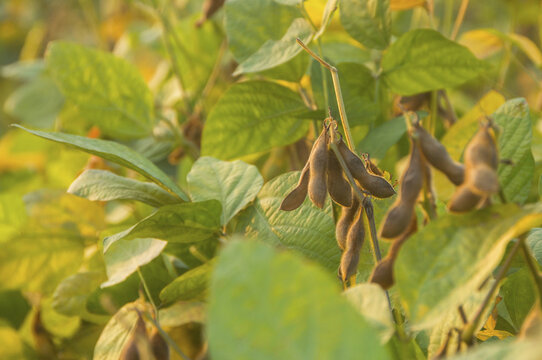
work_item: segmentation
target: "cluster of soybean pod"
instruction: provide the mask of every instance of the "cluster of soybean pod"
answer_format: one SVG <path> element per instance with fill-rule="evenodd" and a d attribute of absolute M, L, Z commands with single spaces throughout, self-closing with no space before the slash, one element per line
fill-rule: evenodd
<path fill-rule="evenodd" d="M 377 263 L 369 279 L 387 289 L 394 284 L 393 265 L 403 243 L 416 231 L 418 226 L 415 209 L 425 185 L 426 195 L 434 207 L 435 198 L 432 182 L 432 167 L 441 172 L 457 187 L 446 208 L 451 212 L 466 212 L 476 208 L 482 208 L 489 205 L 491 196 L 499 191 L 497 172 L 499 160 L 495 138 L 496 134 L 496 126 L 488 116 L 481 119 L 478 131 L 467 145 L 464 154 L 464 164 L 454 161 L 441 143 L 423 128 L 415 113 L 411 113 L 413 121 L 409 122 L 410 116 L 404 116 L 407 120 L 410 149 L 408 164 L 399 181 L 399 194 L 396 200 L 388 210 L 381 224 L 380 237 L 393 241 L 386 256 Z M 323 208 L 328 193 L 333 200 L 341 207 L 341 214 L 336 224 L 336 239 L 342 254 L 338 275 L 345 285 L 357 272 L 361 248 L 365 237 L 363 213 L 367 211 L 369 219 L 368 207 L 359 203 L 368 197 L 387 198 L 395 194 L 394 188 L 383 175 L 381 170 L 365 156 L 361 158 L 346 145 L 337 129 L 337 124 L 331 117 L 324 120 L 323 129 L 314 143 L 309 158 L 302 171 L 297 186 L 286 196 L 281 205 L 281 210 L 289 211 L 297 209 L 304 201 L 307 194 L 316 207 Z M 333 143 L 338 151 L 333 151 Z"/>

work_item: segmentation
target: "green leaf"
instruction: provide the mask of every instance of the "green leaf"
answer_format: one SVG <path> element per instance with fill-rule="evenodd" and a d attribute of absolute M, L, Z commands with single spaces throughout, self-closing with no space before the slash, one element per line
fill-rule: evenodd
<path fill-rule="evenodd" d="M 171 191 L 182 200 L 188 201 L 187 197 L 181 189 L 164 173 L 155 165 L 150 161 L 135 151 L 121 144 L 111 141 L 97 139 L 93 139 L 75 135 L 53 132 L 48 132 L 36 130 L 31 130 L 18 125 L 13 125 L 40 137 L 64 144 L 72 146 L 80 150 L 99 156 L 135 171 L 155 182 L 166 189 Z"/>
<path fill-rule="evenodd" d="M 486 70 L 488 66 L 483 61 L 479 60 L 465 47 L 447 39 L 437 31 L 426 29 L 416 29 L 408 32 L 400 37 L 384 54 L 382 59 L 383 77 L 392 91 L 401 95 L 409 95 L 444 88 L 454 87 L 474 78 Z"/>
<path fill-rule="evenodd" d="M 385 155 L 389 148 L 396 144 L 406 131 L 406 123 L 403 116 L 400 116 L 383 123 L 383 124 L 371 129 L 361 142 L 359 143 L 357 147 L 361 152 L 370 154 L 371 159 L 381 160 Z"/>
<path fill-rule="evenodd" d="M 374 328 L 378 329 L 381 343 L 384 344 L 392 337 L 395 331 L 394 323 L 392 318 L 386 293 L 379 285 L 371 283 L 362 283 L 347 289 L 343 294 L 346 298 L 354 307 Z"/>
<path fill-rule="evenodd" d="M 322 17 L 321 23 L 320 27 L 314 36 L 314 39 L 318 39 L 325 31 L 328 25 L 331 20 L 334 13 L 337 8 L 337 7 L 339 0 L 327 0 Z"/>
<path fill-rule="evenodd" d="M 249 238 L 259 240 L 277 246 L 295 250 L 310 259 L 317 261 L 331 272 L 336 272 L 340 261 L 340 252 L 335 239 L 335 224 L 331 211 L 331 205 L 328 201 L 323 211 L 312 205 L 308 197 L 298 209 L 290 212 L 280 210 L 280 205 L 285 196 L 296 186 L 300 172 L 291 172 L 279 176 L 264 185 L 253 206 L 241 213 L 236 224 L 236 230 L 241 232 Z"/>
<path fill-rule="evenodd" d="M 211 280 L 209 308 L 208 334 L 210 354 L 214 359 L 349 359 L 358 358 L 361 354 L 368 359 L 389 359 L 387 349 L 380 345 L 378 337 L 374 330 L 339 294 L 338 283 L 316 266 L 303 261 L 290 252 L 277 252 L 265 245 L 255 241 L 234 241 L 225 248 L 220 256 Z"/>
<path fill-rule="evenodd" d="M 122 240 L 118 240 L 114 243 L 110 245 L 104 255 L 104 260 L 108 277 L 108 281 L 104 282 L 100 287 L 108 287 L 120 283 L 133 273 L 137 271 L 139 267 L 148 263 L 158 256 L 166 246 L 167 242 L 150 238 L 138 238 L 130 241 Z"/>
<path fill-rule="evenodd" d="M 339 9 L 342 24 L 345 29 L 353 38 L 366 47 L 381 50 L 385 49 L 389 44 L 391 33 L 391 15 L 389 7 L 389 0 L 341 0 Z"/>
<path fill-rule="evenodd" d="M 9 291 L 4 291 L 0 292 L 0 323 L 5 320 L 8 323 L 14 328 L 19 328 L 22 324 L 30 309 L 31 309 L 30 305 L 20 290 L 11 290 Z"/>
<path fill-rule="evenodd" d="M 527 268 L 523 268 L 518 271 L 508 276 L 503 283 L 500 290 L 500 296 L 502 297 L 509 314 L 512 322 L 511 324 L 518 332 L 520 329 L 525 319 L 535 302 L 536 296 L 532 276 Z"/>
<path fill-rule="evenodd" d="M 277 66 L 285 63 L 292 59 L 303 50 L 297 43 L 295 39 L 299 38 L 305 43 L 309 42 L 312 36 L 312 27 L 304 18 L 297 18 L 292 23 L 283 37 L 279 40 L 269 40 L 265 42 L 259 50 L 240 63 L 233 75 L 237 75 L 245 73 L 251 73 L 273 68 Z"/>
<path fill-rule="evenodd" d="M 204 127 L 202 138 L 202 155 L 212 156 L 224 160 L 228 160 L 251 154 L 267 151 L 274 147 L 287 145 L 292 143 L 304 136 L 310 124 L 297 118 L 296 115 L 307 110 L 298 94 L 278 84 L 264 81 L 252 81 L 235 84 L 226 91 L 211 111 Z"/>
<path fill-rule="evenodd" d="M 270 40 L 280 40 L 287 31 L 296 18 L 302 18 L 302 15 L 298 8 L 289 4 L 281 4 L 273 0 L 229 0 L 224 4 L 225 14 L 225 29 L 228 40 L 229 48 L 236 60 L 241 63 L 259 50 L 263 44 Z"/>
<path fill-rule="evenodd" d="M 214 199 L 220 201 L 222 205 L 221 225 L 225 225 L 241 210 L 250 202 L 253 201 L 263 185 L 263 179 L 255 166 L 247 164 L 239 160 L 231 162 L 222 161 L 209 157 L 200 157 L 194 164 L 191 170 L 187 176 L 188 185 L 191 198 L 195 201 L 200 201 Z"/>
<path fill-rule="evenodd" d="M 531 230 L 527 238 L 527 242 L 535 258 L 540 265 L 542 265 L 542 228 L 536 228 Z"/>
<path fill-rule="evenodd" d="M 167 327 L 175 327 L 184 325 L 192 322 L 205 324 L 206 312 L 206 307 L 204 303 L 200 302 L 178 302 L 169 307 L 160 309 L 159 311 L 160 325 Z"/>
<path fill-rule="evenodd" d="M 135 200 L 140 201 L 155 207 L 159 207 L 163 205 L 178 203 L 179 199 L 154 183 L 143 182 L 116 175 L 109 171 L 89 169 L 83 172 L 70 186 L 66 192 L 94 201 L 129 200 Z"/>
<path fill-rule="evenodd" d="M 63 280 L 55 290 L 52 301 L 53 308 L 59 313 L 70 316 L 80 316 L 86 314 L 86 303 L 89 296 L 104 280 L 105 275 L 101 272 L 92 271 L 88 272 L 80 272 L 70 276 Z"/>
<path fill-rule="evenodd" d="M 153 97 L 137 68 L 124 60 L 116 57 L 111 54 L 72 43 L 57 41 L 49 45 L 46 55 L 46 63 L 49 74 L 56 82 L 67 101 L 74 105 L 74 117 L 85 119 L 88 123 L 98 125 L 104 134 L 123 139 L 141 138 L 150 134 L 154 122 Z"/>
<path fill-rule="evenodd" d="M 536 338 L 535 339 L 527 340 L 522 339 L 517 341 L 502 341 L 485 343 L 473 348 L 469 351 L 460 355 L 452 357 L 450 360 L 477 360 L 481 359 L 502 360 L 513 360 L 518 359 L 518 354 L 520 354 L 521 360 L 539 360 L 542 356 L 542 348 L 540 345 L 540 340 Z"/>
<path fill-rule="evenodd" d="M 56 117 L 63 105 L 64 99 L 54 82 L 49 77 L 39 77 L 35 80 L 23 85 L 13 92 L 6 100 L 4 104 L 4 111 L 8 114 L 19 119 L 22 123 L 42 128 L 50 128 L 53 124 Z"/>
<path fill-rule="evenodd" d="M 177 301 L 198 300 L 202 300 L 206 295 L 208 284 L 214 264 L 213 260 L 202 265 L 190 270 L 178 277 L 161 291 L 160 296 L 160 300 L 164 303 L 172 303 Z"/>
<path fill-rule="evenodd" d="M 174 242 L 193 242 L 205 240 L 218 234 L 220 230 L 220 226 L 221 204 L 215 200 L 194 202 L 163 206 L 156 211 L 133 226 L 124 231 L 108 237 L 104 239 L 104 251 L 108 251 L 109 247 L 114 243 L 122 239 L 127 240 L 138 238 L 145 238 L 149 237 Z"/>
<path fill-rule="evenodd" d="M 430 223 L 406 242 L 401 249 L 394 267 L 396 282 L 403 304 L 414 328 L 425 328 L 434 325 L 445 315 L 447 309 L 454 308 L 464 301 L 491 273 L 501 260 L 507 243 L 513 238 L 542 223 L 542 207 L 532 206 L 522 209 L 515 205 L 508 204 L 460 215 L 447 214 Z"/>
<path fill-rule="evenodd" d="M 14 328 L 5 325 L 0 322 L 0 358 L 7 360 L 17 360 L 30 358 L 29 355 L 25 349 L 25 345 L 21 336 Z"/>
<path fill-rule="evenodd" d="M 535 165 L 531 150 L 532 132 L 532 124 L 530 118 L 528 106 L 524 98 L 511 99 L 501 106 L 492 116 L 500 129 L 500 133 L 498 137 L 499 157 L 502 159 L 508 159 L 513 161 L 514 165 L 500 164 L 498 171 L 499 182 L 506 199 L 511 202 L 524 203 L 529 195 L 534 174 L 534 169 Z"/>

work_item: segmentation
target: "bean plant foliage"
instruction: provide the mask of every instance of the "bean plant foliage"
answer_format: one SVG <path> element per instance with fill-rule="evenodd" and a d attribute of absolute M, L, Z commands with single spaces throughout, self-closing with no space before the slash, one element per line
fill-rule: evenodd
<path fill-rule="evenodd" d="M 540 177 L 542 173 L 542 51 L 542 5 L 536 1 L 471 2 L 463 0 L 157 0 L 53 2 L 26 1 L 29 11 L 9 0 L 0 7 L 0 29 L 12 27 L 26 36 L 0 35 L 0 95 L 3 105 L 0 117 L 0 359 L 542 359 L 542 210 Z"/>

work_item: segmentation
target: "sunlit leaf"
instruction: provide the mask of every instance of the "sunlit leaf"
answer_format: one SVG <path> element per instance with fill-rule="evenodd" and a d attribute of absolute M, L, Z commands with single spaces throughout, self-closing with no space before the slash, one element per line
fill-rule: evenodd
<path fill-rule="evenodd" d="M 172 303 L 177 301 L 198 300 L 203 300 L 204 296 L 206 293 L 214 262 L 208 262 L 200 266 L 190 270 L 180 276 L 163 289 L 160 294 L 161 301 L 165 303 Z"/>
<path fill-rule="evenodd" d="M 232 162 L 221 161 L 210 157 L 200 157 L 194 164 L 191 170 L 187 176 L 188 185 L 191 198 L 195 201 L 200 201 L 214 199 L 220 201 L 222 205 L 221 225 L 225 225 L 241 210 L 250 202 L 253 201 L 263 185 L 263 179 L 255 166 L 247 164 L 239 160 Z"/>
<path fill-rule="evenodd" d="M 391 15 L 389 9 L 390 0 L 342 0 L 339 7 L 340 12 L 341 22 L 345 29 L 353 38 L 366 47 L 381 50 L 386 48 L 389 43 L 391 34 Z"/>

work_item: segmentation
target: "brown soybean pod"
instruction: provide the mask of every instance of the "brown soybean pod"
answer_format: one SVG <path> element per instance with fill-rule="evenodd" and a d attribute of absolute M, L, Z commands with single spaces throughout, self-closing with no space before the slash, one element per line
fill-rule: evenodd
<path fill-rule="evenodd" d="M 305 198 L 307 194 L 310 174 L 309 162 L 307 162 L 302 171 L 297 185 L 285 198 L 281 204 L 280 209 L 286 211 L 291 211 L 297 209 L 303 203 Z"/>
<path fill-rule="evenodd" d="M 309 170 L 310 174 L 309 178 L 308 189 L 309 196 L 312 202 L 319 208 L 323 208 L 327 194 L 326 177 L 328 159 L 327 138 L 327 129 L 324 128 L 313 146 L 313 149 L 309 158 Z"/>
<path fill-rule="evenodd" d="M 356 274 L 359 261 L 360 251 L 364 241 L 365 231 L 363 221 L 363 208 L 360 206 L 354 222 L 350 227 L 347 236 L 345 249 L 343 252 L 339 268 L 340 275 L 344 283 L 352 275 Z"/>
<path fill-rule="evenodd" d="M 151 350 L 156 360 L 169 360 L 170 356 L 168 344 L 155 326 L 151 332 L 150 339 Z"/>
<path fill-rule="evenodd" d="M 143 319 L 139 312 L 137 314 L 137 320 L 134 328 L 130 337 L 124 346 L 120 356 L 120 360 L 138 360 L 143 358 L 142 354 L 140 354 L 140 346 L 138 346 L 138 342 L 140 344 L 144 341 L 148 341 L 146 327 Z"/>
<path fill-rule="evenodd" d="M 471 166 L 475 167 L 481 164 L 484 164 L 495 170 L 498 168 L 498 151 L 494 140 L 489 130 L 489 125 L 482 125 L 467 146 L 465 150 L 464 157 L 467 168 Z"/>
<path fill-rule="evenodd" d="M 436 139 L 431 135 L 420 125 L 416 124 L 414 128 L 419 140 L 419 144 L 422 152 L 426 160 L 434 167 L 445 174 L 452 183 L 459 186 L 464 180 L 464 176 L 465 170 L 463 165 L 453 160 L 448 153 L 445 147 Z"/>
<path fill-rule="evenodd" d="M 349 207 L 342 207 L 341 215 L 336 225 L 336 238 L 338 245 L 341 250 L 345 250 L 346 246 L 348 231 L 352 224 L 357 211 L 359 207 L 359 202 L 356 196 L 353 196 L 352 200 L 352 205 Z"/>
<path fill-rule="evenodd" d="M 416 140 L 411 139 L 411 151 L 408 165 L 400 180 L 400 192 L 399 196 L 386 215 L 381 228 L 381 237 L 388 238 L 394 238 L 398 236 L 407 229 L 413 215 L 417 199 L 421 190 L 422 190 L 424 181 L 425 163 L 421 155 L 421 152 Z"/>
<path fill-rule="evenodd" d="M 386 198 L 395 194 L 395 191 L 390 183 L 383 177 L 369 173 L 365 167 L 362 160 L 350 150 L 342 140 L 339 140 L 337 146 L 347 165 L 353 177 L 359 182 L 362 187 L 374 196 L 378 198 Z"/>
<path fill-rule="evenodd" d="M 329 149 L 328 152 L 327 174 L 326 183 L 328 191 L 332 199 L 339 204 L 345 207 L 350 207 L 352 204 L 352 190 L 350 185 L 343 175 L 343 170 L 338 160 L 333 151 Z"/>
<path fill-rule="evenodd" d="M 450 200 L 447 205 L 448 210 L 452 212 L 465 212 L 469 211 L 473 209 L 480 203 L 484 200 L 484 197 L 474 193 L 467 184 L 464 184 L 458 187 Z"/>
<path fill-rule="evenodd" d="M 467 183 L 471 191 L 479 195 L 485 196 L 489 194 L 493 194 L 498 192 L 499 188 L 499 184 L 497 172 L 495 170 L 484 164 L 481 164 L 469 170 L 466 183 Z"/>
<path fill-rule="evenodd" d="M 388 252 L 387 256 L 378 263 L 373 270 L 369 278 L 369 282 L 376 283 L 380 285 L 384 289 L 390 288 L 394 283 L 393 266 L 401 247 L 404 243 L 417 229 L 417 220 L 414 214 L 407 229 L 403 234 L 393 242 Z"/>

